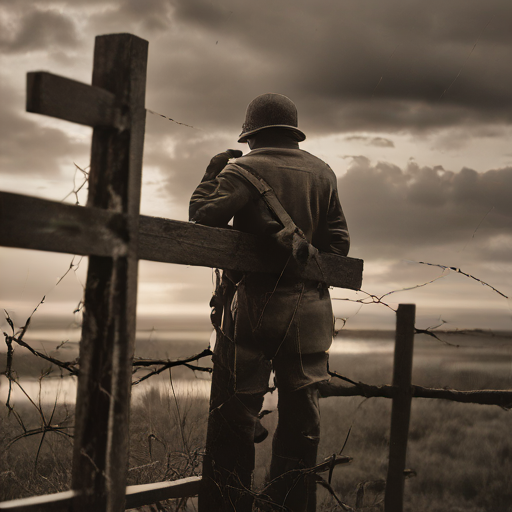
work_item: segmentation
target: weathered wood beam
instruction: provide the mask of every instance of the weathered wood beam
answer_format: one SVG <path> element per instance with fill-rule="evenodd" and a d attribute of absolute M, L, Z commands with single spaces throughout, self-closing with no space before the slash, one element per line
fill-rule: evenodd
<path fill-rule="evenodd" d="M 115 253 L 109 258 L 94 255 L 89 258 L 84 304 L 84 314 L 80 347 L 80 370 L 77 389 L 73 459 L 72 488 L 80 492 L 80 498 L 73 501 L 73 512 L 120 512 L 124 510 L 125 490 L 128 466 L 131 377 L 136 325 L 139 213 L 143 148 L 145 125 L 145 94 L 148 42 L 130 34 L 115 34 L 96 37 L 92 84 L 115 95 L 117 101 L 127 108 L 127 125 L 118 129 L 95 127 L 92 138 L 87 207 L 104 209 L 127 217 L 127 254 L 121 255 Z"/>
<path fill-rule="evenodd" d="M 424 388 L 419 386 L 412 386 L 413 397 L 421 398 L 442 399 L 463 403 L 468 403 L 486 405 L 496 405 L 508 409 L 512 409 L 512 391 L 504 390 L 474 390 L 466 391 L 447 389 Z"/>
<path fill-rule="evenodd" d="M 0 245 L 10 247 L 85 255 L 110 256 L 114 254 L 126 255 L 128 233 L 126 215 L 95 208 L 86 208 L 12 193 L 0 192 Z"/>
<path fill-rule="evenodd" d="M 281 273 L 288 258 L 271 238 L 258 237 L 250 234 L 228 229 L 214 228 L 191 223 L 141 216 L 140 221 L 139 258 L 155 261 L 220 268 L 230 270 Z M 363 260 L 323 253 L 316 259 L 310 260 L 305 268 L 300 270 L 300 274 L 303 278 L 325 282 L 329 285 L 343 288 L 360 289 L 362 280 Z"/>
<path fill-rule="evenodd" d="M 396 315 L 396 333 L 392 383 L 396 390 L 392 400 L 391 422 L 389 446 L 389 460 L 386 483 L 385 500 L 385 512 L 403 512 L 403 501 L 407 448 L 411 412 L 412 392 L 411 380 L 412 376 L 415 316 L 415 304 L 399 304 Z"/>
<path fill-rule="evenodd" d="M 76 497 L 77 492 L 72 490 L 59 493 L 50 494 L 0 502 L 0 512 L 69 512 L 74 497 Z"/>
<path fill-rule="evenodd" d="M 199 492 L 201 484 L 201 477 L 195 476 L 173 481 L 167 481 L 148 484 L 129 486 L 126 489 L 126 509 L 141 507 L 145 505 L 149 505 L 163 500 L 196 496 Z M 36 496 L 15 500 L 0 502 L 0 512 L 69 512 L 73 499 L 78 496 L 77 490 L 58 493 L 40 496 Z"/>
<path fill-rule="evenodd" d="M 128 219 L 126 215 L 97 208 L 86 208 L 15 194 L 0 192 L 0 245 L 14 247 L 85 255 L 108 256 L 126 251 L 119 245 L 126 242 Z M 286 261 L 286 256 L 281 255 L 272 240 L 229 229 L 214 228 L 185 222 L 144 216 L 140 216 L 138 255 L 140 259 L 163 262 L 221 268 L 230 270 L 280 273 Z M 307 279 L 323 281 L 332 286 L 354 289 L 361 288 L 363 260 L 322 253 L 316 260 L 311 260 L 301 273 Z"/>
<path fill-rule="evenodd" d="M 27 72 L 27 88 L 26 111 L 49 116 L 93 127 L 121 127 L 123 122 L 122 110 L 114 94 L 102 88 L 93 86 L 46 72 Z"/>
<path fill-rule="evenodd" d="M 201 477 L 195 476 L 173 481 L 160 482 L 142 485 L 128 486 L 126 489 L 126 508 L 135 508 L 169 499 L 187 497 L 197 496 L 201 485 Z"/>

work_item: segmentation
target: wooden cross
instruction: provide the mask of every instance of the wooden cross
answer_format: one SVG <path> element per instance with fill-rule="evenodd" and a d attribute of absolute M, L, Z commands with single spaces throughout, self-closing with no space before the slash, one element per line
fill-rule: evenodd
<path fill-rule="evenodd" d="M 96 37 L 92 86 L 44 72 L 35 72 L 27 74 L 27 110 L 93 127 L 87 208 L 16 194 L 0 192 L 0 245 L 4 246 L 85 255 L 90 256 L 84 303 L 85 308 L 80 347 L 80 372 L 77 392 L 72 482 L 75 511 L 103 511 L 118 512 L 124 510 L 129 440 L 129 419 L 132 364 L 136 327 L 137 268 L 139 259 L 244 271 L 279 272 L 285 263 L 272 240 L 234 231 L 139 215 L 142 161 L 145 124 L 145 92 L 148 42 L 130 34 L 116 34 Z M 317 261 L 311 262 L 302 270 L 301 276 L 343 288 L 360 289 L 362 276 L 362 260 L 321 253 Z"/>

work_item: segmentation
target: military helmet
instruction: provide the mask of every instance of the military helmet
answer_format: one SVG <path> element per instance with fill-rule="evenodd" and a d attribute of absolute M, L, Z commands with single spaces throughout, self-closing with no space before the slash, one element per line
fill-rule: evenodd
<path fill-rule="evenodd" d="M 238 142 L 247 142 L 247 137 L 257 133 L 267 128 L 283 128 L 291 130 L 298 136 L 298 142 L 305 140 L 305 134 L 297 128 L 298 124 L 297 108 L 293 102 L 287 97 L 281 94 L 267 93 L 257 97 L 248 105 L 246 113 L 245 121 L 242 127 L 242 132 L 239 137 Z"/>

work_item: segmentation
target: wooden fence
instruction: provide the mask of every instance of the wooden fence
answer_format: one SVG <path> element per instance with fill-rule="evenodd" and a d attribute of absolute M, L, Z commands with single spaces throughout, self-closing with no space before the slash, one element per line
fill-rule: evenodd
<path fill-rule="evenodd" d="M 86 208 L 0 191 L 0 245 L 90 256 L 84 304 L 85 309 L 80 348 L 80 368 L 77 395 L 72 478 L 72 491 L 0 503 L 0 511 L 101 511 L 116 512 L 166 499 L 198 495 L 202 478 L 194 477 L 178 481 L 126 487 L 128 456 L 128 434 L 137 288 L 138 259 L 246 271 L 278 272 L 285 263 L 277 254 L 273 241 L 234 231 L 139 215 L 143 145 L 145 125 L 145 86 L 148 42 L 129 34 L 116 34 L 96 37 L 92 86 L 44 72 L 27 73 L 27 110 L 93 127 L 88 199 Z M 393 386 L 368 386 L 363 384 L 347 387 L 333 382 L 320 389 L 322 396 L 381 396 L 393 399 L 389 465 L 386 496 L 386 512 L 402 511 L 403 483 L 411 398 L 417 396 L 511 406 L 512 392 L 484 391 L 467 393 L 445 390 L 431 390 L 410 385 L 414 328 L 414 305 L 401 305 L 398 310 Z M 357 290 L 361 287 L 363 260 L 322 253 L 317 261 L 309 263 L 300 273 L 303 278 L 324 281 L 327 285 Z"/>

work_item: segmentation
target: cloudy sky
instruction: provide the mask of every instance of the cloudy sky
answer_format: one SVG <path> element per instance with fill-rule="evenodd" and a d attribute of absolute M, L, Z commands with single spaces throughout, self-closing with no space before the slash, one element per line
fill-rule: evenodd
<path fill-rule="evenodd" d="M 511 301 L 460 274 L 417 263 L 421 261 L 456 267 L 487 282 L 509 297 L 512 293 L 512 6 L 508 0 L 429 0 L 258 0 L 100 0 L 51 1 L 3 0 L 0 6 L 0 165 L 2 190 L 62 200 L 81 182 L 75 166 L 88 167 L 91 129 L 25 112 L 25 76 L 28 71 L 45 70 L 90 83 L 94 35 L 129 32 L 150 41 L 146 107 L 187 125 L 178 124 L 148 112 L 143 175 L 142 213 L 186 221 L 188 199 L 212 156 L 228 148 L 248 149 L 236 142 L 249 100 L 264 92 L 279 92 L 292 98 L 299 108 L 299 126 L 308 136 L 302 147 L 328 162 L 338 177 L 340 196 L 352 236 L 351 256 L 365 259 L 364 291 L 376 295 L 437 279 L 433 284 L 386 297 L 393 307 L 399 302 L 416 302 L 419 328 L 446 322 L 446 328 L 512 329 Z M 47 300 L 38 313 L 40 321 L 63 316 L 65 326 L 81 296 L 86 264 L 54 286 L 70 265 L 71 256 L 1 248 L 0 302 L 20 323 L 46 293 Z M 179 318 L 207 318 L 212 287 L 211 270 L 141 262 L 139 312 L 141 327 L 165 328 Z M 392 328 L 394 316 L 385 306 L 336 301 L 335 311 L 352 328 Z M 334 289 L 332 297 L 357 299 L 365 296 Z"/>

